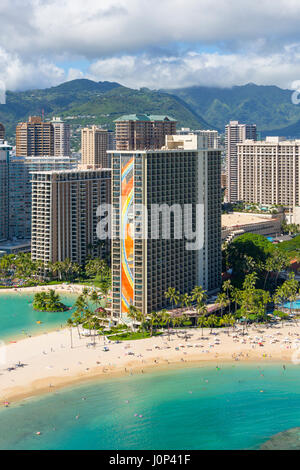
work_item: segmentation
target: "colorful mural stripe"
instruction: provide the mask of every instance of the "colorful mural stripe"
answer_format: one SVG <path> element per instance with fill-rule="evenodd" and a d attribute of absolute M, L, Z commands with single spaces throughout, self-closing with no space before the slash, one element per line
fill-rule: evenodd
<path fill-rule="evenodd" d="M 121 303 L 122 313 L 127 313 L 129 308 L 133 303 L 134 297 L 134 245 L 132 221 L 133 198 L 134 186 L 134 158 L 127 157 L 123 157 L 121 167 L 121 234 L 122 239 L 121 256 L 121 268 L 122 298 Z"/>

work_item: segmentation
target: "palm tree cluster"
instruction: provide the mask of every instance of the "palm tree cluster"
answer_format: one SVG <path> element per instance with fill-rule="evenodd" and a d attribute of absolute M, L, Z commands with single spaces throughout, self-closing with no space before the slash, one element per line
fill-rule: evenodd
<path fill-rule="evenodd" d="M 68 309 L 67 308 L 60 300 L 60 297 L 55 291 L 51 289 L 50 291 L 44 292 L 36 293 L 34 297 L 33 308 L 36 310 L 46 312 L 62 312 Z"/>
<path fill-rule="evenodd" d="M 11 254 L 5 255 L 0 258 L 0 274 L 2 278 L 19 278 L 28 279 L 36 277 L 40 275 L 42 271 L 43 265 L 43 261 L 31 261 L 31 253 L 25 253 L 21 252 L 17 254 Z"/>
<path fill-rule="evenodd" d="M 109 323 L 108 312 L 104 307 L 100 307 L 101 301 L 101 297 L 99 293 L 95 290 L 91 291 L 89 289 L 85 288 L 76 300 L 71 318 L 69 318 L 67 323 L 71 327 L 75 326 L 77 328 L 79 339 L 80 337 L 80 331 L 79 327 L 80 325 L 84 328 L 94 332 L 94 334 L 96 330 L 100 331 Z M 94 335 L 94 345 L 95 343 L 95 333 Z"/>

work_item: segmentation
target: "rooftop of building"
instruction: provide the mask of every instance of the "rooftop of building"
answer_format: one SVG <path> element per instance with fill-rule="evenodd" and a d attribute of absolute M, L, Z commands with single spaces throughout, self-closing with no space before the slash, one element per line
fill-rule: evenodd
<path fill-rule="evenodd" d="M 278 136 L 267 136 L 264 140 L 260 140 L 258 141 L 250 139 L 247 139 L 241 143 L 236 144 L 239 146 L 252 145 L 260 146 L 258 145 L 271 145 L 269 146 L 276 145 L 300 145 L 300 139 L 297 139 L 289 140 L 284 137 Z"/>
<path fill-rule="evenodd" d="M 138 121 L 152 122 L 155 121 L 166 121 L 177 122 L 176 119 L 166 115 L 157 115 L 137 114 L 131 114 L 129 115 L 124 115 L 115 120 L 114 122 Z"/>
<path fill-rule="evenodd" d="M 247 213 L 231 213 L 229 214 L 222 214 L 222 226 L 223 228 L 228 227 L 256 224 L 267 222 L 274 220 L 263 216 L 259 214 L 260 215 L 255 215 Z"/>
<path fill-rule="evenodd" d="M 21 239 L 19 240 L 8 240 L 0 242 L 0 251 L 6 251 L 10 249 L 25 247 L 27 247 L 32 244 L 30 239 Z"/>
<path fill-rule="evenodd" d="M 111 168 L 101 168 L 93 169 L 89 168 L 83 169 L 84 168 L 81 168 L 77 169 L 73 169 L 53 170 L 44 170 L 31 172 L 31 174 L 35 175 L 46 174 L 44 175 L 59 174 L 70 174 L 83 173 L 87 173 L 102 172 L 107 171 L 111 172 Z"/>
<path fill-rule="evenodd" d="M 168 153 L 172 153 L 177 154 L 175 153 L 192 152 L 197 152 L 197 149 L 182 149 L 184 148 L 178 149 L 167 149 L 161 148 L 163 149 L 155 149 L 135 150 L 108 150 L 107 152 L 108 154 L 123 155 L 135 155 L 148 154 L 159 153 L 163 154 Z"/>

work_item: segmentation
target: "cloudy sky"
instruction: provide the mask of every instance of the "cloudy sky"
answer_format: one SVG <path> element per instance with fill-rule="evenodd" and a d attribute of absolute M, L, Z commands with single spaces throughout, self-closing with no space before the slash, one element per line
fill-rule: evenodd
<path fill-rule="evenodd" d="M 0 78 L 9 90 L 21 90 L 51 86 L 76 78 L 88 78 L 99 81 L 115 81 L 134 88 L 147 87 L 155 89 L 202 85 L 225 87 L 253 82 L 259 84 L 274 84 L 284 88 L 291 88 L 293 83 L 300 80 L 300 0 L 0 0 Z"/>

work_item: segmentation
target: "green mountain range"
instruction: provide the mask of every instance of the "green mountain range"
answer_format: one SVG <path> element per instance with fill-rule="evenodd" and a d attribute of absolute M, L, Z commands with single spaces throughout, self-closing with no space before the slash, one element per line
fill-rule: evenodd
<path fill-rule="evenodd" d="M 262 135 L 282 135 L 288 137 L 300 137 L 300 105 L 293 104 L 291 99 L 293 91 L 289 90 L 284 90 L 275 86 L 260 86 L 253 84 L 249 84 L 242 86 L 235 86 L 231 88 L 225 88 L 205 87 L 197 86 L 186 88 L 167 90 L 170 93 L 179 97 L 185 102 L 197 113 L 216 128 L 224 132 L 225 125 L 231 120 L 238 120 L 244 123 L 255 123 Z"/>
<path fill-rule="evenodd" d="M 138 90 L 129 88 L 113 82 L 96 82 L 85 79 L 79 79 L 64 83 L 58 86 L 42 90 L 38 89 L 21 92 L 7 92 L 6 104 L 0 106 L 0 121 L 5 125 L 9 141 L 14 142 L 15 128 L 17 123 L 28 119 L 29 115 L 41 115 L 44 111 L 45 119 L 50 119 L 54 116 L 60 116 L 72 124 L 73 131 L 72 144 L 73 148 L 78 149 L 80 142 L 80 126 L 93 124 L 105 126 L 110 129 L 114 129 L 114 120 L 124 114 L 142 113 L 153 114 L 167 114 L 178 120 L 178 127 L 214 129 L 224 132 L 225 125 L 231 120 L 237 120 L 247 123 L 256 123 L 262 135 L 282 135 L 288 137 L 300 137 L 300 106 L 292 103 L 292 91 L 281 89 L 275 86 L 260 86 L 252 84 L 227 88 L 202 87 L 198 86 L 178 89 L 156 91 L 145 88 Z"/>
<path fill-rule="evenodd" d="M 60 116 L 69 122 L 73 129 L 73 147 L 77 148 L 80 137 L 79 126 L 95 124 L 105 126 L 110 129 L 114 129 L 114 120 L 124 114 L 140 113 L 167 114 L 178 120 L 179 126 L 187 126 L 193 128 L 210 128 L 209 124 L 177 96 L 173 96 L 162 91 L 153 91 L 146 89 L 136 90 L 128 88 L 112 82 L 101 82 L 97 83 L 87 79 L 81 79 L 68 82 L 58 86 L 40 90 L 31 90 L 23 92 L 7 92 L 5 105 L 0 105 L 0 121 L 5 125 L 8 138 L 13 139 L 17 123 L 28 119 L 29 115 L 40 115 L 44 112 L 45 119 L 50 119 L 54 116 Z"/>

